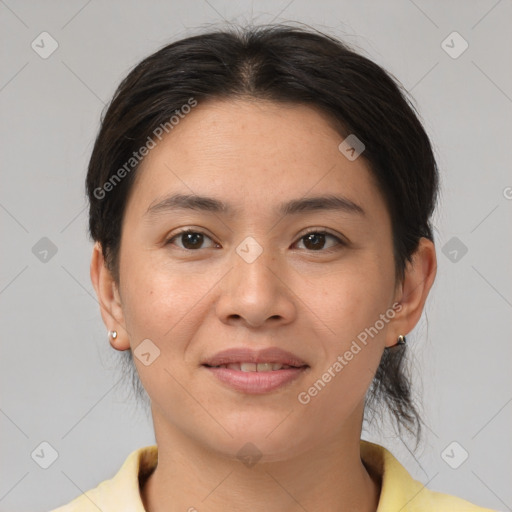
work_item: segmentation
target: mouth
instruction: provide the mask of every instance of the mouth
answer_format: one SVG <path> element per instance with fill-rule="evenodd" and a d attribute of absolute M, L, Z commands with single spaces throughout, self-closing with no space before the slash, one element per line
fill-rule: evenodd
<path fill-rule="evenodd" d="M 247 394 L 260 395 L 283 388 L 305 374 L 310 366 L 292 367 L 282 368 L 274 370 L 262 370 L 264 371 L 252 370 L 235 369 L 224 366 L 213 367 L 206 365 L 202 366 L 222 385 L 239 392 Z M 244 366 L 242 365 L 228 365 L 231 366 Z"/>
<path fill-rule="evenodd" d="M 223 364 L 214 366 L 206 364 L 202 366 L 209 368 L 222 368 L 244 372 L 264 372 L 277 371 L 285 369 L 295 369 L 304 368 L 308 365 L 303 365 L 297 366 L 285 364 L 277 362 L 266 362 L 262 363 L 244 362 L 240 363 L 235 363 Z"/>
<path fill-rule="evenodd" d="M 242 393 L 253 394 L 264 394 L 284 387 L 302 376 L 310 367 L 306 362 L 294 354 L 276 347 L 270 347 L 259 350 L 250 349 L 246 347 L 235 347 L 218 353 L 202 362 L 201 366 L 207 370 L 210 375 L 214 377 L 216 382 Z"/>
<path fill-rule="evenodd" d="M 285 367 L 299 368 L 307 365 L 306 362 L 296 355 L 292 353 L 276 347 L 269 347 L 264 349 L 256 350 L 246 347 L 234 347 L 217 353 L 201 361 L 203 366 L 214 367 L 223 367 L 246 372 L 251 372 L 258 371 L 262 372 L 267 371 L 278 371 Z"/>

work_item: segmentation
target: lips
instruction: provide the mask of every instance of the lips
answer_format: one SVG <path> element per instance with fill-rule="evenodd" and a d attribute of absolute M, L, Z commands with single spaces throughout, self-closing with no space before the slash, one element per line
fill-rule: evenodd
<path fill-rule="evenodd" d="M 226 365 L 236 365 L 230 369 L 236 369 L 240 371 L 276 371 L 280 369 L 276 365 L 286 368 L 286 367 L 299 368 L 307 366 L 306 362 L 294 354 L 276 347 L 270 347 L 262 350 L 254 350 L 247 348 L 235 348 L 229 349 L 219 352 L 213 356 L 209 357 L 202 361 L 202 365 L 210 367 L 229 367 Z"/>
<path fill-rule="evenodd" d="M 296 368 L 296 367 L 284 364 L 267 362 L 268 363 L 258 363 L 245 362 L 241 363 L 232 363 L 215 366 L 212 366 L 212 368 L 225 368 L 245 372 L 264 372 L 281 370 L 283 369 Z"/>
<path fill-rule="evenodd" d="M 291 383 L 305 374 L 309 367 L 303 360 L 294 354 L 275 347 L 271 347 L 258 351 L 242 348 L 229 349 L 218 353 L 202 362 L 202 366 L 218 381 L 236 391 L 248 394 L 265 394 L 283 387 Z"/>

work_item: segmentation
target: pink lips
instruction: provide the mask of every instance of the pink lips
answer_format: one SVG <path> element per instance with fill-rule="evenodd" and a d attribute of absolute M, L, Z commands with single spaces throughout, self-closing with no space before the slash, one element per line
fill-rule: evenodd
<path fill-rule="evenodd" d="M 229 349 L 218 353 L 204 361 L 203 365 L 208 371 L 222 382 L 239 391 L 251 394 L 262 394 L 272 391 L 294 380 L 304 373 L 309 367 L 303 360 L 291 353 L 275 347 L 257 351 L 245 348 Z M 215 366 L 225 365 L 234 363 L 278 363 L 292 367 L 269 371 L 244 371 L 222 367 L 218 368 Z"/>
<path fill-rule="evenodd" d="M 270 347 L 259 351 L 246 348 L 235 348 L 229 349 L 219 352 L 213 356 L 202 361 L 202 365 L 217 366 L 225 364 L 246 362 L 255 363 L 280 363 L 284 365 L 299 367 L 307 365 L 304 361 L 290 352 L 274 347 Z"/>

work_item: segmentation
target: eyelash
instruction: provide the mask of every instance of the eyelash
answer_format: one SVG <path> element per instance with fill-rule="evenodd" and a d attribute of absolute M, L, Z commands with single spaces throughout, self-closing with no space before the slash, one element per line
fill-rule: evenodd
<path fill-rule="evenodd" d="M 301 235 L 298 240 L 299 241 L 311 234 L 324 235 L 328 236 L 336 240 L 339 247 L 333 247 L 328 249 L 312 250 L 305 250 L 312 253 L 319 252 L 330 253 L 340 249 L 342 247 L 348 245 L 337 236 L 327 231 L 319 229 L 313 229 Z M 207 234 L 199 230 L 195 230 L 187 228 L 176 233 L 170 238 L 166 240 L 165 245 L 171 245 L 173 241 L 181 236 L 181 235 L 190 233 L 193 234 L 200 234 L 210 239 L 215 243 Z M 184 251 L 193 252 L 199 249 L 189 249 L 178 247 Z"/>

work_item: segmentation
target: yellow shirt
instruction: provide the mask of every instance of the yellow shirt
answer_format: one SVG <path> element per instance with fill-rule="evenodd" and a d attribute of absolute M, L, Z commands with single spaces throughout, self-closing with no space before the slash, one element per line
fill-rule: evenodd
<path fill-rule="evenodd" d="M 457 497 L 429 490 L 421 483 L 413 479 L 405 469 L 391 453 L 383 447 L 366 441 L 361 441 L 361 456 L 364 463 L 380 475 L 382 480 L 380 497 L 377 512 L 494 512 L 489 509 L 477 506 Z M 158 456 L 157 446 L 153 445 L 138 449 L 129 454 L 122 466 L 114 477 L 101 483 L 95 488 L 79 496 L 67 504 L 50 512 L 112 512 L 145 512 L 139 490 L 139 477 L 142 479 L 156 467 Z"/>

